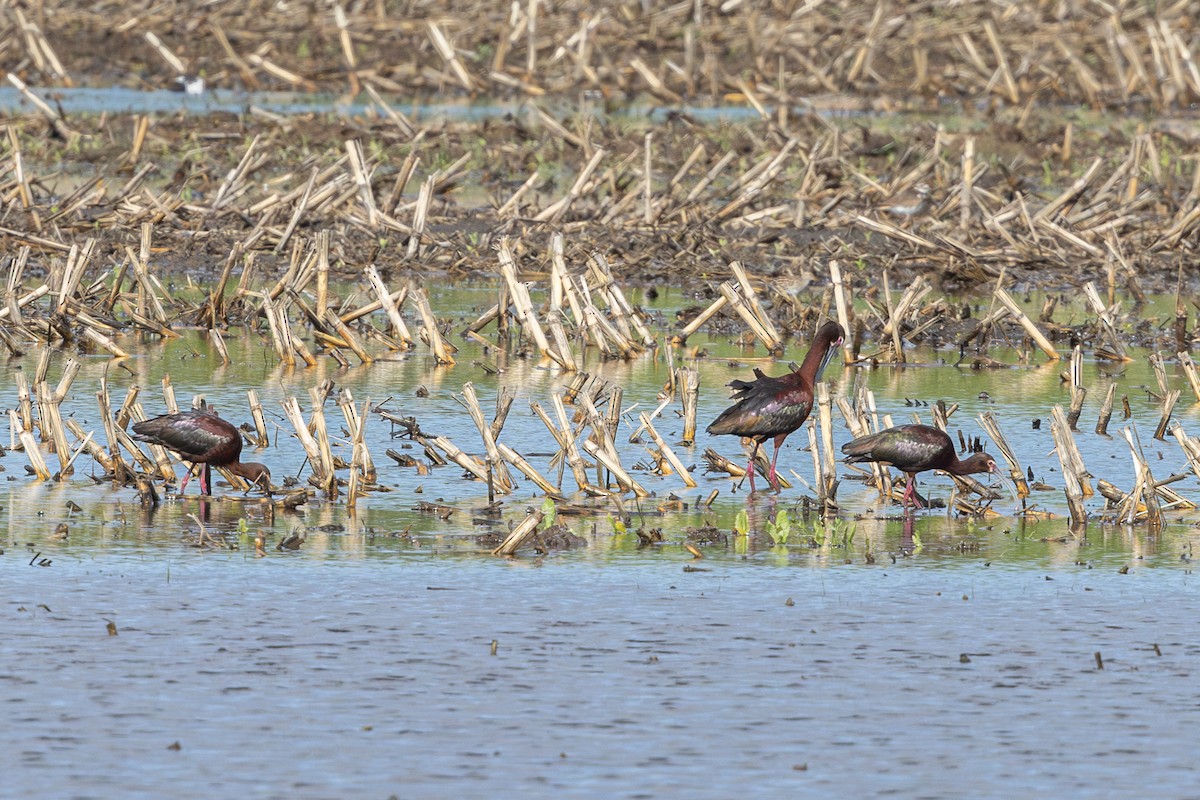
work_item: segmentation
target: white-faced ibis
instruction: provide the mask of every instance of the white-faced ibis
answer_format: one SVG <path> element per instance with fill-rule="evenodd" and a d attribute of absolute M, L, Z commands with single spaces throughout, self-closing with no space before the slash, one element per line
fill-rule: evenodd
<path fill-rule="evenodd" d="M 937 468 L 956 476 L 997 471 L 995 459 L 986 453 L 977 453 L 962 461 L 958 459 L 951 437 L 938 428 L 917 424 L 906 424 L 857 438 L 843 445 L 841 451 L 848 456 L 846 462 L 876 462 L 887 463 L 906 473 L 907 483 L 902 505 L 907 506 L 910 498 L 917 507 L 921 505 L 915 490 L 916 473 Z"/>
<path fill-rule="evenodd" d="M 829 321 L 820 328 L 803 362 L 796 371 L 780 377 L 766 376 L 759 368 L 754 369 L 755 380 L 750 381 L 734 380 L 728 384 L 733 390 L 734 405 L 722 412 L 707 428 L 709 434 L 730 434 L 753 439 L 754 444 L 748 466 L 751 492 L 754 492 L 755 463 L 759 446 L 768 439 L 774 437 L 774 452 L 768 473 L 769 482 L 777 493 L 780 489 L 776 476 L 776 463 L 780 447 L 788 435 L 799 428 L 810 415 L 814 401 L 813 389 L 835 349 L 843 342 L 844 330 L 837 322 Z"/>
<path fill-rule="evenodd" d="M 270 486 L 270 472 L 264 464 L 252 462 L 241 462 L 242 439 L 238 430 L 230 423 L 208 411 L 190 411 L 161 416 L 135 423 L 133 427 L 135 439 L 167 448 L 176 452 L 184 460 L 203 465 L 200 479 L 202 492 L 208 496 L 211 476 L 210 466 L 218 466 L 253 483 L 265 487 Z M 180 486 L 180 494 L 184 491 L 191 474 L 189 469 Z"/>

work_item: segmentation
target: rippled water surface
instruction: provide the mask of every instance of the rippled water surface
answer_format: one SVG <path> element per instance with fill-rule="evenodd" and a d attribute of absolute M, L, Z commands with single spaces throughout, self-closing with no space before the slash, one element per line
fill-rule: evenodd
<path fill-rule="evenodd" d="M 621 554 L 600 565 L 571 554 L 538 564 L 407 553 L 384 559 L 251 558 L 248 554 L 56 556 L 52 568 L 32 568 L 15 552 L 0 561 L 6 593 L 1 693 L 8 796 L 101 797 L 222 796 L 283 797 L 491 796 L 726 797 L 749 790 L 757 796 L 1186 796 L 1194 786 L 1192 731 L 1200 721 L 1191 675 L 1200 650 L 1193 635 L 1195 584 L 1191 571 L 1166 558 L 1128 572 L 1068 565 L 1011 568 L 972 556 L 909 559 L 885 564 L 768 564 L 736 557 L 706 559 L 702 571 L 683 572 L 681 556 Z"/>
<path fill-rule="evenodd" d="M 543 497 L 523 480 L 492 519 L 484 485 L 447 466 L 421 474 L 384 456 L 389 447 L 421 458 L 422 452 L 371 413 L 367 436 L 381 485 L 351 512 L 344 503 L 315 499 L 297 514 L 276 513 L 219 485 L 216 501 L 169 497 L 156 509 L 142 509 L 132 489 L 91 480 L 101 472 L 84 456 L 66 481 L 34 482 L 24 474 L 24 454 L 8 451 L 0 491 L 0 673 L 2 797 L 729 797 L 733 795 L 851 797 L 1190 796 L 1194 791 L 1192 732 L 1200 721 L 1191 675 L 1198 658 L 1192 559 L 1200 513 L 1173 511 L 1162 533 L 1094 523 L 1081 540 L 1067 534 L 1061 488 L 1037 492 L 1029 500 L 1057 518 L 1022 522 L 1008 497 L 994 503 L 999 516 L 970 523 L 933 510 L 905 520 L 858 482 L 842 483 L 843 517 L 823 531 L 799 515 L 787 546 L 776 546 L 762 531 L 779 509 L 796 507 L 813 468 L 805 431 L 790 438 L 779 463 L 796 488 L 751 502 L 725 475 L 704 473 L 700 454 L 708 447 L 741 461 L 737 441 L 702 433 L 728 399 L 720 385 L 760 364 L 774 375 L 786 370 L 716 337 L 673 352 L 676 365 L 703 352 L 699 440 L 676 448 L 700 486 L 634 469 L 654 497 L 627 503 L 628 531 L 621 532 L 606 509 L 563 518 L 588 547 L 509 560 L 492 558 L 482 534 L 502 533 Z M 138 354 L 121 365 L 88 358 L 62 411 L 102 438 L 95 393 L 105 376 L 116 404 L 134 384 L 148 413 L 163 412 L 161 382 L 169 376 L 184 407 L 199 392 L 235 421 L 247 421 L 245 389 L 256 388 L 267 410 L 273 444 L 254 456 L 270 464 L 277 482 L 308 472 L 279 403 L 328 379 L 345 389 L 478 453 L 482 444 L 457 396 L 471 380 L 489 417 L 500 385 L 519 393 L 500 437 L 551 476 L 554 442 L 528 403 L 547 403 L 571 379 L 518 352 L 463 343 L 456 368 L 431 367 L 427 349 L 394 354 L 368 368 L 281 369 L 265 337 L 231 336 L 234 364 L 219 367 L 203 334 L 187 330 L 178 341 L 125 341 Z M 1023 464 L 1053 488 L 1062 486 L 1047 423 L 1051 405 L 1069 402 L 1059 365 L 992 352 L 1015 368 L 983 372 L 950 367 L 958 352 L 915 351 L 908 369 L 828 370 L 836 394 L 864 379 L 896 423 L 930 418 L 925 402 L 959 402 L 950 427 L 979 436 L 977 413 L 994 410 Z M 1131 421 L 1115 416 L 1111 433 L 1134 423 L 1158 478 L 1186 469 L 1177 444 L 1150 438 L 1158 414 L 1142 353 L 1123 367 L 1089 362 L 1079 444 L 1091 473 L 1129 489 L 1133 479 L 1127 443 L 1090 432 L 1108 380 L 1130 401 Z M 649 463 L 644 444 L 629 441 L 640 411 L 654 409 L 670 367 L 664 349 L 629 363 L 589 362 L 589 370 L 625 391 L 619 445 L 626 465 Z M 495 300 L 490 289 L 434 296 L 434 306 L 468 320 Z M 673 403 L 655 423 L 669 443 L 679 442 L 682 424 Z M 689 531 L 708 524 L 722 532 L 714 541 L 693 541 L 703 559 L 685 549 Z M 946 500 L 950 482 L 926 473 L 922 490 Z M 1196 436 L 1197 408 L 1184 401 L 1175 417 Z M 748 509 L 749 537 L 731 533 L 739 510 Z M 641 547 L 636 532 L 658 528 L 663 542 Z M 417 509 L 424 500 L 451 509 L 446 518 Z M 340 410 L 330 401 L 325 412 L 340 440 Z M 304 536 L 297 550 L 276 549 L 293 532 Z M 1185 496 L 1197 496 L 1195 477 L 1175 484 Z M 5 384 L 0 405 L 15 407 L 15 390 Z M 48 377 L 54 384 L 66 355 L 56 355 Z M 850 436 L 836 419 L 835 447 Z M 202 527 L 217 547 L 197 547 Z"/>

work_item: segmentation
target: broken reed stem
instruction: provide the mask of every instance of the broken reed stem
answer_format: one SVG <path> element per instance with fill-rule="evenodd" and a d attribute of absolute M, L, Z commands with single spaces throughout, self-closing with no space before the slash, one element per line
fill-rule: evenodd
<path fill-rule="evenodd" d="M 338 493 L 337 481 L 335 471 L 336 467 L 333 455 L 324 412 L 324 403 L 326 395 L 321 386 L 309 388 L 310 398 L 312 409 L 307 425 L 320 450 L 322 477 L 324 481 L 322 487 L 330 498 L 336 497 Z"/>
<path fill-rule="evenodd" d="M 699 393 L 700 389 L 700 375 L 697 369 L 689 367 L 681 367 L 676 370 L 677 383 L 682 385 L 683 389 L 680 395 L 684 421 L 682 442 L 686 447 L 694 444 L 696 437 Z"/>
<path fill-rule="evenodd" d="M 640 412 L 639 417 L 642 425 L 658 448 L 663 457 L 667 460 L 678 475 L 690 489 L 696 487 L 697 483 L 677 456 L 654 427 L 649 416 L 646 412 Z"/>
<path fill-rule="evenodd" d="M 427 296 L 423 287 L 413 286 L 410 291 L 414 303 L 422 320 L 427 340 L 436 363 L 440 365 L 454 366 L 456 362 L 450 352 L 450 348 L 443 340 Z"/>
<path fill-rule="evenodd" d="M 1184 430 L 1182 425 L 1177 422 L 1172 426 L 1171 431 L 1178 442 L 1188 461 L 1189 465 L 1197 477 L 1200 478 L 1200 439 L 1189 437 Z"/>
<path fill-rule="evenodd" d="M 515 388 L 506 385 L 499 388 L 496 400 L 496 410 L 489 428 L 493 438 L 498 438 L 502 430 L 517 393 Z"/>
<path fill-rule="evenodd" d="M 429 441 L 443 451 L 450 460 L 457 464 L 476 478 L 484 482 L 488 482 L 488 472 L 478 460 L 468 455 L 460 449 L 448 438 L 444 436 L 432 437 Z"/>
<path fill-rule="evenodd" d="M 551 399 L 558 423 L 557 429 L 537 404 L 531 402 L 531 406 L 555 436 L 565 453 L 565 457 L 579 488 L 584 489 L 590 485 L 587 475 L 585 462 L 579 453 L 575 434 L 572 430 L 565 408 L 563 397 L 558 394 L 553 394 Z"/>
<path fill-rule="evenodd" d="M 650 496 L 650 492 L 643 487 L 629 475 L 621 465 L 619 459 L 615 458 L 595 441 L 588 439 L 582 445 L 583 449 L 592 456 L 610 472 L 622 489 L 632 491 L 639 497 L 645 497 Z"/>
<path fill-rule="evenodd" d="M 678 345 L 684 344 L 688 338 L 703 326 L 710 319 L 722 310 L 728 304 L 726 299 L 723 295 L 718 298 L 699 314 L 672 339 L 672 343 Z"/>
<path fill-rule="evenodd" d="M 822 457 L 821 468 L 817 475 L 818 480 L 823 486 L 824 511 L 829 512 L 836 508 L 836 497 L 838 485 L 836 456 L 834 450 L 832 412 L 832 401 L 828 381 L 819 381 L 815 387 L 815 404 L 818 415 L 818 425 L 820 432 L 821 453 Z"/>
<path fill-rule="evenodd" d="M 270 443 L 266 425 L 264 410 L 256 390 L 251 389 L 247 391 L 248 402 L 254 424 L 256 429 L 257 439 L 256 447 L 261 448 L 268 447 Z"/>
<path fill-rule="evenodd" d="M 1050 341 L 1041 332 L 1033 321 L 1023 312 L 1009 293 L 1002 287 L 997 286 L 994 291 L 994 296 L 1021 325 L 1029 336 L 1043 351 L 1052 360 L 1060 360 L 1061 356 L 1057 352 Z"/>
<path fill-rule="evenodd" d="M 1023 505 L 1030 494 L 1030 489 L 1024 472 L 1012 449 L 1008 443 L 1000 428 L 998 419 L 992 411 L 982 412 L 978 417 L 981 426 L 995 444 L 1008 465 L 1009 475 L 1016 487 L 1017 494 Z"/>
<path fill-rule="evenodd" d="M 350 436 L 352 448 L 350 481 L 347 493 L 348 506 L 354 507 L 358 496 L 363 495 L 362 484 L 374 484 L 377 477 L 376 469 L 365 441 L 365 433 L 370 407 L 369 400 L 365 402 L 361 412 L 355 407 L 350 389 L 343 389 L 339 394 L 338 405 L 342 410 Z"/>
<path fill-rule="evenodd" d="M 162 379 L 162 386 L 164 403 L 168 414 L 173 414 L 178 413 L 178 405 L 174 388 L 169 375 L 164 375 Z"/>
<path fill-rule="evenodd" d="M 1186 376 L 1196 402 L 1200 404 L 1200 375 L 1195 364 L 1190 356 L 1187 352 L 1182 351 L 1177 353 L 1177 357 L 1180 365 Z"/>
<path fill-rule="evenodd" d="M 333 309 L 328 309 L 323 321 L 338 333 L 362 364 L 367 365 L 374 363 L 374 359 L 367 351 L 365 347 L 352 330 L 341 319 Z"/>
<path fill-rule="evenodd" d="M 544 518 L 543 512 L 535 509 L 520 523 L 514 528 L 500 545 L 492 551 L 493 555 L 506 557 L 512 556 L 528 537 L 534 533 Z"/>
<path fill-rule="evenodd" d="M 554 343 L 554 348 L 550 354 L 553 359 L 558 362 L 564 372 L 576 372 L 580 368 L 563 324 L 565 316 L 561 308 L 557 306 L 551 306 L 548 313 L 546 322 Z"/>
<path fill-rule="evenodd" d="M 1076 345 L 1073 349 L 1070 368 L 1071 402 L 1067 418 L 1068 425 L 1072 431 L 1078 431 L 1077 424 L 1081 415 L 1083 404 L 1087 394 L 1087 389 L 1082 384 L 1082 346 Z"/>
<path fill-rule="evenodd" d="M 433 191 L 436 180 L 436 174 L 429 176 L 422 182 L 414 212 L 413 229 L 408 241 L 406 252 L 406 260 L 414 262 L 420 255 L 420 247 L 433 197 Z"/>
<path fill-rule="evenodd" d="M 1084 478 L 1077 459 L 1078 452 L 1061 406 L 1056 404 L 1052 411 L 1051 429 L 1064 481 L 1064 493 L 1069 507 L 1071 531 L 1077 533 L 1083 531 L 1086 527 L 1088 515 L 1084 503 Z"/>
<path fill-rule="evenodd" d="M 655 339 L 633 308 L 616 282 L 607 259 L 601 253 L 593 252 L 589 257 L 587 263 L 589 277 L 593 286 L 593 293 L 603 298 L 608 307 L 608 311 L 627 346 L 631 351 L 639 351 L 654 344 Z M 636 327 L 639 341 L 635 341 L 633 332 Z"/>
<path fill-rule="evenodd" d="M 1116 388 L 1116 381 L 1109 383 L 1105 398 L 1100 411 L 1095 431 L 1098 435 L 1108 436 L 1107 428 L 1112 415 Z"/>
<path fill-rule="evenodd" d="M 14 382 L 16 387 L 20 417 L 20 424 L 18 430 L 25 431 L 33 431 L 33 407 L 32 398 L 27 376 L 24 371 L 19 370 L 13 372 Z"/>
<path fill-rule="evenodd" d="M 744 297 L 755 317 L 767 332 L 771 339 L 778 342 L 782 342 L 782 336 L 759 301 L 758 295 L 743 266 L 739 261 L 732 261 L 729 266 L 731 271 L 741 288 Z"/>
<path fill-rule="evenodd" d="M 888 317 L 885 327 L 885 333 L 890 331 L 892 337 L 893 351 L 893 362 L 900 364 L 906 363 L 903 348 L 903 343 L 898 322 L 891 298 L 888 276 L 888 271 L 884 270 L 882 278 L 884 298 Z"/>
<path fill-rule="evenodd" d="M 558 487 L 542 475 L 521 455 L 504 443 L 498 442 L 497 448 L 503 459 L 516 468 L 532 481 L 545 493 L 549 496 L 557 498 L 561 497 Z"/>
<path fill-rule="evenodd" d="M 513 482 L 505 467 L 503 458 L 497 448 L 495 439 L 491 427 L 486 421 L 476 393 L 472 383 L 468 382 L 463 385 L 462 398 L 466 407 L 482 438 L 488 458 L 488 462 L 492 465 L 492 477 L 495 490 L 506 494 L 511 492 L 513 488 Z"/>
<path fill-rule="evenodd" d="M 36 440 L 31 431 L 24 429 L 18 416 L 14 410 L 9 410 L 10 430 L 14 432 L 33 469 L 34 473 L 41 480 L 51 480 L 52 475 L 40 451 Z"/>
<path fill-rule="evenodd" d="M 602 160 L 607 154 L 607 150 L 601 147 L 596 149 L 570 188 L 567 195 L 546 208 L 534 217 L 534 222 L 547 222 L 558 223 L 577 199 L 583 194 L 585 187 Z"/>
<path fill-rule="evenodd" d="M 510 300 L 516 311 L 516 317 L 529 337 L 536 345 L 541 355 L 550 355 L 550 345 L 539 322 L 526 286 L 518 281 L 516 267 L 508 237 L 502 237 L 498 245 L 497 254 L 501 273 L 508 287 Z"/>
<path fill-rule="evenodd" d="M 303 416 L 298 399 L 293 396 L 288 396 L 281 401 L 285 415 L 292 424 L 298 438 L 309 462 L 310 469 L 319 484 L 323 485 L 327 483 L 330 477 L 326 471 L 321 448 L 309 430 L 308 425 Z"/>
<path fill-rule="evenodd" d="M 294 349 L 291 345 L 291 333 L 290 328 L 285 317 L 275 305 L 268 293 L 263 293 L 262 298 L 262 312 L 268 323 L 273 345 L 280 363 L 290 367 L 295 365 Z"/>
<path fill-rule="evenodd" d="M 727 303 L 742 319 L 764 345 L 770 353 L 776 353 L 782 351 L 782 342 L 772 334 L 759 320 L 755 315 L 750 305 L 735 285 L 727 281 L 718 287 Z"/>
<path fill-rule="evenodd" d="M 1127 362 L 1131 360 L 1127 354 L 1122 339 L 1117 335 L 1113 322 L 1117 308 L 1116 304 L 1106 307 L 1098 291 L 1093 282 L 1089 282 L 1084 285 L 1084 293 L 1089 305 L 1096 314 L 1104 346 L 1096 348 L 1095 356 L 1116 361 Z"/>
<path fill-rule="evenodd" d="M 60 405 L 55 399 L 54 394 L 47 382 L 43 381 L 38 383 L 35 389 L 38 401 L 39 413 L 42 423 L 44 439 L 48 439 L 51 443 L 60 463 L 60 474 L 64 475 L 69 474 L 69 462 L 70 450 L 66 438 L 66 433 L 60 413 Z"/>
<path fill-rule="evenodd" d="M 848 309 L 849 305 L 839 263 L 833 259 L 829 264 L 831 280 L 839 324 L 847 334 L 843 343 L 843 360 L 845 365 L 850 365 L 854 363 L 852 337 L 848 334 L 851 330 Z"/>
<path fill-rule="evenodd" d="M 621 464 L 620 457 L 614 443 L 610 421 L 600 414 L 590 396 L 585 393 L 580 393 L 577 398 L 593 431 L 593 435 L 582 444 L 583 449 L 598 460 L 598 469 L 601 465 L 611 473 L 623 490 L 632 490 L 640 497 L 650 496 L 650 492 L 636 482 Z"/>
<path fill-rule="evenodd" d="M 1165 393 L 1161 406 L 1161 417 L 1154 434 L 1154 438 L 1161 441 L 1165 440 L 1165 435 L 1175 406 L 1181 394 L 1181 390 L 1170 390 Z"/>
<path fill-rule="evenodd" d="M 388 318 L 391 332 L 393 336 L 401 345 L 403 350 L 413 347 L 413 339 L 404 321 L 399 312 L 398 305 L 394 303 L 383 281 L 374 265 L 369 265 L 363 270 L 380 305 Z"/>
<path fill-rule="evenodd" d="M 1139 508 L 1144 506 L 1147 524 L 1153 530 L 1161 529 L 1163 522 L 1162 512 L 1158 502 L 1158 495 L 1152 473 L 1146 461 L 1133 424 L 1121 429 L 1121 435 L 1126 439 L 1135 470 L 1135 484 L 1120 511 L 1120 517 L 1128 524 L 1133 524 L 1137 520 Z"/>
<path fill-rule="evenodd" d="M 69 418 L 64 421 L 66 427 L 76 439 L 82 443 L 82 447 L 86 448 L 89 455 L 104 469 L 106 474 L 112 474 L 113 470 L 113 463 L 109 455 L 94 439 L 94 432 L 85 432 L 74 418 Z"/>
<path fill-rule="evenodd" d="M 224 342 L 224 338 L 219 331 L 214 327 L 209 328 L 209 339 L 212 343 L 212 349 L 217 350 L 217 356 L 220 357 L 222 366 L 227 366 L 233 361 L 229 359 L 229 349 Z"/>
<path fill-rule="evenodd" d="M 1168 390 L 1168 382 L 1166 372 L 1166 367 L 1160 353 L 1156 352 L 1152 352 L 1147 356 L 1157 383 L 1158 389 L 1160 395 L 1165 395 Z"/>
<path fill-rule="evenodd" d="M 125 464 L 120 453 L 120 446 L 116 432 L 117 428 L 111 410 L 110 398 L 107 386 L 107 380 L 102 378 L 96 395 L 99 405 L 109 450 L 109 461 L 113 466 L 110 472 L 117 483 L 123 482 L 131 472 Z"/>
<path fill-rule="evenodd" d="M 808 439 L 808 446 L 813 464 L 813 471 L 818 504 L 819 504 L 824 514 L 829 505 L 827 498 L 827 486 L 822 477 L 822 466 L 818 436 L 815 424 L 807 424 L 805 428 Z"/>

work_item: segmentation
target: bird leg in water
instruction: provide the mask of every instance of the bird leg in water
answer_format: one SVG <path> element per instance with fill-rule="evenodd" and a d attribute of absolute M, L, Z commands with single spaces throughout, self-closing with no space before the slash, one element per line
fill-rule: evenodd
<path fill-rule="evenodd" d="M 759 442 L 756 438 L 751 440 L 753 441 L 753 447 L 750 456 L 747 469 L 750 485 L 750 490 L 751 494 L 755 494 L 755 482 L 756 462 L 759 446 Z"/>
<path fill-rule="evenodd" d="M 902 506 L 906 507 L 911 499 L 913 506 L 918 509 L 923 507 L 917 494 L 915 486 L 916 486 L 915 473 L 906 473 L 906 488 L 902 503 Z"/>
<path fill-rule="evenodd" d="M 192 475 L 192 471 L 196 465 L 185 462 L 185 474 L 181 482 L 178 492 L 179 495 L 183 495 L 187 485 Z"/>
<path fill-rule="evenodd" d="M 781 444 L 786 437 L 786 435 L 776 436 L 774 442 L 774 454 L 769 468 L 768 479 L 776 494 L 781 493 L 781 487 L 776 475 L 776 464 Z"/>
<path fill-rule="evenodd" d="M 205 463 L 202 468 L 200 479 L 202 492 L 205 496 L 209 496 L 210 494 L 209 488 L 211 483 L 211 470 L 209 464 Z"/>

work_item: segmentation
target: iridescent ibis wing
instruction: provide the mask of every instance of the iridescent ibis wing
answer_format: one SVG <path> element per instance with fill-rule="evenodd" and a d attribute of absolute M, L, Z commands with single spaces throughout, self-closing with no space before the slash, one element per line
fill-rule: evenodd
<path fill-rule="evenodd" d="M 932 469 L 944 469 L 957 462 L 952 441 L 948 435 L 939 429 L 928 426 L 915 424 L 899 426 L 858 438 L 842 445 L 842 452 L 848 456 L 847 462 L 886 462 L 905 472 L 914 473 Z"/>
<path fill-rule="evenodd" d="M 176 452 L 184 459 L 196 463 L 208 463 L 223 467 L 237 461 L 242 450 L 242 439 L 236 428 L 228 422 L 212 414 L 194 411 L 165 415 L 135 423 L 133 427 L 134 439 L 163 446 Z"/>
<path fill-rule="evenodd" d="M 791 375 L 780 378 L 770 377 L 755 369 L 756 380 L 750 381 L 735 380 L 729 384 L 734 390 L 735 403 L 720 414 L 706 429 L 711 434 L 729 434 L 756 438 L 760 441 L 796 430 L 809 416 L 812 406 L 812 392 L 806 392 Z"/>

